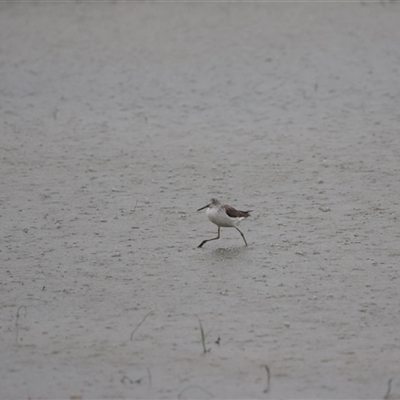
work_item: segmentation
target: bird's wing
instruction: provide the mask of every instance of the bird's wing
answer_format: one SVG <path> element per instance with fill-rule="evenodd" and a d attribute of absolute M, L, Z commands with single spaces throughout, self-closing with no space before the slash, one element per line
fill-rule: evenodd
<path fill-rule="evenodd" d="M 239 218 L 243 217 L 246 218 L 250 215 L 248 214 L 252 211 L 240 211 L 228 205 L 225 205 L 223 206 L 225 210 L 227 215 L 232 218 Z"/>

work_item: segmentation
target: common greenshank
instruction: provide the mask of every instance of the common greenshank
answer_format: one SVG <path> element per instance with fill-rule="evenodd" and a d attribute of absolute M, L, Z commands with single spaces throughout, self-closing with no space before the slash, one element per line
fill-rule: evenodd
<path fill-rule="evenodd" d="M 243 233 L 239 230 L 237 226 L 241 221 L 250 216 L 250 212 L 253 210 L 245 211 L 240 211 L 228 205 L 222 205 L 216 198 L 212 198 L 209 204 L 197 210 L 198 211 L 203 210 L 207 207 L 206 214 L 210 221 L 218 226 L 218 237 L 202 241 L 198 247 L 201 248 L 205 243 L 210 241 L 220 239 L 220 227 L 232 227 L 239 231 L 247 247 L 247 242 Z"/>

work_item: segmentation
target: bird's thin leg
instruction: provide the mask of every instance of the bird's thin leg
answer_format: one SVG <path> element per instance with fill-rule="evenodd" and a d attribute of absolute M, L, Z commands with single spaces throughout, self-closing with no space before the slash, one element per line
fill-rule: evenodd
<path fill-rule="evenodd" d="M 248 246 L 247 242 L 243 233 L 236 227 L 235 227 L 239 232 L 241 235 L 244 241 L 246 246 Z"/>
<path fill-rule="evenodd" d="M 220 237 L 220 228 L 218 225 L 218 236 L 215 238 L 210 239 L 206 240 L 205 239 L 202 243 L 201 241 L 201 244 L 197 247 L 200 248 L 207 242 L 219 239 Z"/>

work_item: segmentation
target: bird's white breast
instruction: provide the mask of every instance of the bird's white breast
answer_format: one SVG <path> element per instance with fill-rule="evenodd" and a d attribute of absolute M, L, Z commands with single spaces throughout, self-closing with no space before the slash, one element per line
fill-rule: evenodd
<path fill-rule="evenodd" d="M 239 218 L 232 218 L 227 215 L 224 209 L 221 210 L 216 208 L 208 208 L 206 212 L 206 214 L 211 222 L 221 227 L 233 227 L 239 223 L 244 219 L 243 217 Z"/>

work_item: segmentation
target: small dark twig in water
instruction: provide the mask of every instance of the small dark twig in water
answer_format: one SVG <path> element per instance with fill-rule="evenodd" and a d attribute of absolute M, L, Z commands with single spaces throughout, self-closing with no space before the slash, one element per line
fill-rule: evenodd
<path fill-rule="evenodd" d="M 206 346 L 205 342 L 206 334 L 204 332 L 202 324 L 200 319 L 196 314 L 197 320 L 198 318 L 200 328 L 201 336 L 201 340 L 203 348 L 203 352 L 206 353 L 210 351 L 212 349 L 207 349 Z"/>
<path fill-rule="evenodd" d="M 132 332 L 130 338 L 131 342 L 132 341 L 134 333 L 138 330 L 139 327 L 143 324 L 147 317 L 153 313 L 151 310 L 150 312 L 145 315 L 145 316 Z"/>
<path fill-rule="evenodd" d="M 143 378 L 141 378 L 134 380 L 131 379 L 125 375 L 124 375 L 122 379 L 121 378 L 121 383 L 124 383 L 126 379 L 127 380 L 128 380 L 130 384 L 132 384 L 137 383 L 135 384 L 140 384 Z"/>
<path fill-rule="evenodd" d="M 195 385 L 190 385 L 182 390 L 178 395 L 178 399 L 182 399 L 181 398 L 183 394 L 183 393 L 191 389 L 198 389 L 202 391 L 208 395 L 211 397 L 209 398 L 214 398 L 213 394 L 210 392 L 206 390 L 199 386 Z"/>
<path fill-rule="evenodd" d="M 149 381 L 149 389 L 151 388 L 152 382 L 152 378 L 150 370 L 150 368 L 147 368 L 147 370 Z"/>
<path fill-rule="evenodd" d="M 23 305 L 21 305 L 18 309 L 17 311 L 15 324 L 16 328 L 16 341 L 18 344 L 19 327 L 18 320 L 19 322 L 20 312 L 20 311 L 23 307 L 24 311 L 24 317 L 26 317 L 27 312 L 27 308 Z"/>
<path fill-rule="evenodd" d="M 128 381 L 130 385 L 131 384 L 141 384 L 143 379 L 146 379 L 143 377 L 139 378 L 135 380 L 130 379 L 128 376 L 124 375 L 120 381 L 121 381 L 121 383 L 125 384 L 125 381 Z M 148 367 L 147 369 L 149 384 L 149 389 L 151 386 L 151 375 L 150 370 Z"/>
<path fill-rule="evenodd" d="M 263 366 L 266 370 L 267 374 L 267 385 L 263 392 L 266 393 L 270 390 L 270 370 L 268 366 L 267 365 L 263 365 Z"/>
<path fill-rule="evenodd" d="M 129 378 L 128 378 L 125 374 L 121 380 L 121 383 L 124 383 L 126 379 L 127 380 L 128 380 L 130 384 L 132 384 L 135 382 Z"/>
<path fill-rule="evenodd" d="M 390 378 L 388 382 L 388 388 L 386 393 L 384 397 L 382 398 L 385 400 L 389 399 L 390 397 L 391 389 L 391 385 L 393 378 Z"/>
<path fill-rule="evenodd" d="M 135 212 L 138 201 L 137 199 L 134 207 L 133 212 Z"/>

